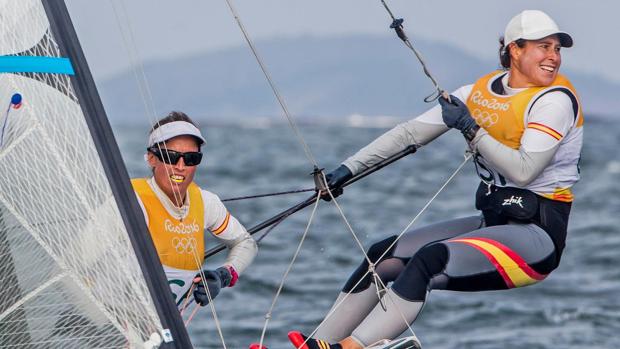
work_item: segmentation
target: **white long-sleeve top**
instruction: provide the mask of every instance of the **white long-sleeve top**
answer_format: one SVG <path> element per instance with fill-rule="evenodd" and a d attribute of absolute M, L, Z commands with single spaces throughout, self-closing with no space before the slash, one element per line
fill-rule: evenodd
<path fill-rule="evenodd" d="M 561 138 L 557 139 L 535 129 L 525 128 L 519 149 L 513 149 L 497 141 L 482 128 L 478 131 L 470 146 L 481 155 L 485 164 L 492 172 L 492 177 L 504 176 L 507 182 L 500 185 L 525 188 L 541 194 L 547 194 L 559 188 L 570 188 L 579 178 L 577 164 L 582 144 L 582 128 L 574 128 L 576 120 L 571 99 L 565 92 L 553 91 L 545 94 L 535 102 L 526 116 L 525 124 L 532 123 L 543 124 L 561 134 Z M 441 107 L 437 105 L 415 118 L 396 126 L 343 162 L 354 174 L 402 150 L 409 145 L 422 147 L 450 129 L 443 123 Z M 467 102 L 474 84 L 461 87 L 452 93 L 456 97 Z M 511 96 L 523 90 L 508 87 L 508 73 L 501 78 L 506 95 Z"/>

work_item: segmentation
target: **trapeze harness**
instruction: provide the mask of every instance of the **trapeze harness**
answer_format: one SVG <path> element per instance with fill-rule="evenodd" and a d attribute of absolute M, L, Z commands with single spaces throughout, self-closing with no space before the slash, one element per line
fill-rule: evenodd
<path fill-rule="evenodd" d="M 565 244 L 569 214 L 573 197 L 570 187 L 558 187 L 556 177 L 561 173 L 574 183 L 579 179 L 578 168 L 575 163 L 562 157 L 579 158 L 580 144 L 574 148 L 569 144 L 558 150 L 553 165 L 553 172 L 545 171 L 531 184 L 536 190 L 511 186 L 503 175 L 493 170 L 480 156 L 476 156 L 477 173 L 482 180 L 476 194 L 476 208 L 482 211 L 486 226 L 505 225 L 510 220 L 525 223 L 535 223 L 548 233 L 555 245 L 558 263 Z M 528 114 L 535 102 L 548 93 L 558 91 L 565 93 L 571 99 L 575 120 L 573 129 L 581 128 L 583 124 L 583 117 L 575 89 L 565 77 L 559 74 L 551 86 L 530 88 L 511 96 L 506 96 L 501 79 L 507 72 L 494 72 L 478 80 L 475 84 L 467 101 L 467 106 L 477 123 L 487 131 L 494 139 L 511 148 L 518 149 L 521 145 L 520 141 L 526 127 L 535 129 L 559 140 L 564 136 L 542 123 L 525 123 Z"/>

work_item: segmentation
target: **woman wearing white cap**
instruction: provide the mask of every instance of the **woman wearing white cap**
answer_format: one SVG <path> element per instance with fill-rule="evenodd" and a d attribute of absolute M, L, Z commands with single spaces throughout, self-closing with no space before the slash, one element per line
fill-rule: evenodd
<path fill-rule="evenodd" d="M 336 189 L 356 173 L 412 145 L 420 148 L 452 128 L 460 130 L 475 155 L 477 171 L 482 181 L 476 195 L 476 208 L 482 211 L 482 215 L 449 220 L 408 232 L 399 241 L 393 236 L 371 246 L 367 253 L 383 283 L 394 282 L 379 302 L 376 285 L 366 261 L 353 273 L 336 301 L 334 314 L 323 322 L 313 338 L 308 339 L 299 332 L 289 332 L 289 337 L 295 346 L 302 349 L 363 348 L 384 338 L 391 339 L 401 334 L 416 318 L 424 305 L 428 291 L 435 289 L 462 291 L 500 290 L 530 285 L 541 281 L 558 266 L 566 238 L 568 218 L 573 198 L 570 187 L 579 180 L 578 164 L 582 142 L 583 117 L 577 93 L 568 80 L 558 72 L 561 64 L 560 47 L 572 47 L 571 35 L 559 30 L 555 22 L 542 11 L 523 11 L 510 21 L 501 40 L 500 60 L 504 70 L 492 72 L 470 85 L 463 86 L 454 92 L 449 102 L 441 97 L 438 105 L 414 119 L 397 126 L 349 158 L 337 169 L 327 176 L 330 187 Z"/>
<path fill-rule="evenodd" d="M 257 252 L 257 245 L 243 226 L 230 214 L 217 196 L 198 187 L 193 181 L 197 166 L 203 158 L 199 148 L 206 143 L 199 130 L 188 116 L 180 112 L 172 112 L 154 125 L 149 136 L 146 158 L 154 176 L 147 178 L 132 179 L 132 183 L 176 302 L 179 306 L 191 286 L 195 283 L 193 295 L 198 304 L 205 305 L 218 294 L 221 288 L 233 286 L 244 269 L 251 263 Z M 204 270 L 207 288 L 198 276 L 204 261 L 204 232 L 205 228 L 231 250 L 223 265 L 213 270 Z"/>

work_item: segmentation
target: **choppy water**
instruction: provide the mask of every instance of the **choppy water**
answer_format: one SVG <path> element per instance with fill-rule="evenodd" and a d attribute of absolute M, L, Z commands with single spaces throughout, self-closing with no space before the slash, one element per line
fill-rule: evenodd
<path fill-rule="evenodd" d="M 616 182 L 620 179 L 620 159 L 618 155 L 620 123 L 589 121 L 582 161 L 582 181 L 575 187 L 576 199 L 572 210 L 568 242 L 561 266 L 542 283 L 529 287 L 507 291 L 471 293 L 433 291 L 423 312 L 413 326 L 426 348 L 462 349 L 467 348 L 564 348 L 620 348 L 620 236 L 619 232 L 620 192 Z M 311 166 L 289 128 L 283 125 L 266 128 L 247 128 L 204 124 L 207 141 L 206 164 L 201 166 L 197 179 L 199 184 L 223 198 L 265 192 L 312 187 Z M 464 141 L 453 131 L 416 154 L 400 161 L 347 189 L 339 201 L 364 246 L 402 230 L 461 162 Z M 332 204 L 322 202 L 299 257 L 273 312 L 267 332 L 266 341 L 270 348 L 290 348 L 285 333 L 293 329 L 311 332 L 325 314 L 349 274 L 361 260 L 361 252 Z M 308 208 L 288 219 L 263 240 L 258 257 L 233 289 L 225 289 L 217 299 L 217 310 L 227 348 L 244 348 L 259 339 L 265 318 L 280 280 L 295 250 L 310 215 Z M 321 166 L 332 169 L 341 161 L 384 131 L 380 129 L 304 126 L 302 131 Z M 414 226 L 473 213 L 473 196 L 477 181 L 469 163 Z M 306 198 L 308 193 L 282 197 L 258 199 L 227 205 L 232 213 L 249 227 Z M 146 176 L 149 172 L 142 159 L 145 129 L 124 126 L 114 128 L 131 176 Z M 191 323 L 190 333 L 197 348 L 222 348 L 209 308 L 203 308 Z M 212 266 L 219 260 L 209 261 Z"/>

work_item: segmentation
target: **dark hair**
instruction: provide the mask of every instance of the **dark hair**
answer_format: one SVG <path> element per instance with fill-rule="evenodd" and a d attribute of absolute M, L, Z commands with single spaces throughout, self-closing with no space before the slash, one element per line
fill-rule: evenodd
<path fill-rule="evenodd" d="M 188 122 L 197 127 L 199 126 L 188 116 L 185 113 L 177 111 L 171 111 L 169 114 L 158 121 L 153 125 L 150 131 L 151 134 L 155 129 L 156 129 L 165 124 L 177 121 L 183 121 Z"/>
<path fill-rule="evenodd" d="M 508 46 L 507 47 L 504 43 L 504 38 L 502 35 L 499 39 L 500 46 L 499 51 L 499 57 L 501 66 L 505 69 L 509 69 L 511 64 L 511 58 Z M 516 45 L 520 48 L 524 48 L 526 41 L 525 39 L 518 39 L 514 41 Z"/>

